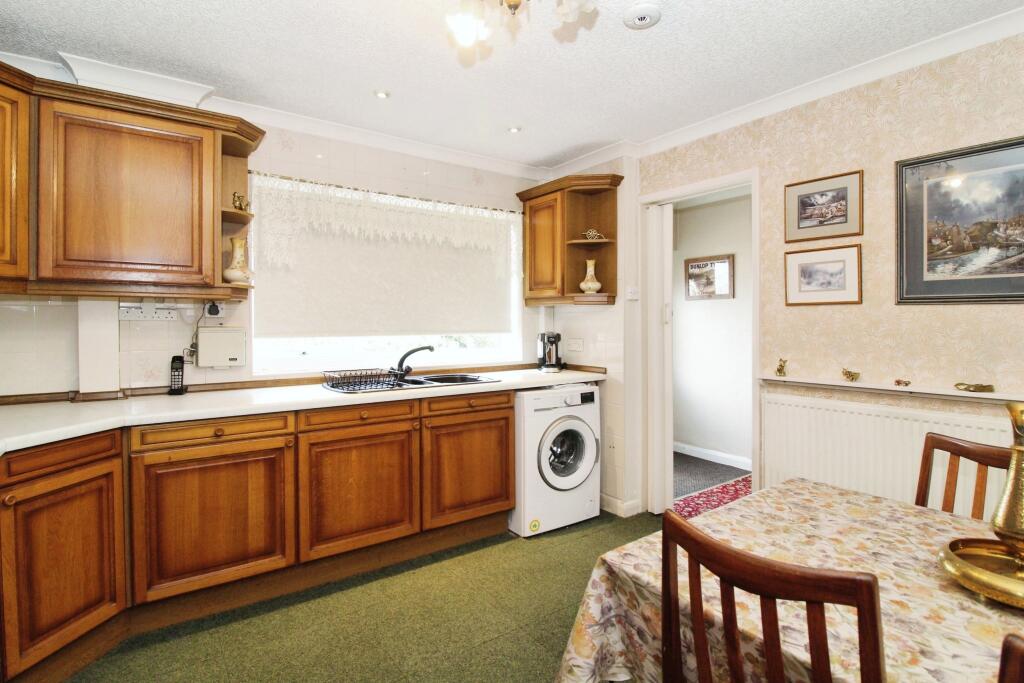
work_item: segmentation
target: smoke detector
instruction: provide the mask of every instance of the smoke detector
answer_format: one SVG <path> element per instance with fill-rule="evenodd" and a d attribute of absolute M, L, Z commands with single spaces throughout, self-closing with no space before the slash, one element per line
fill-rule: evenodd
<path fill-rule="evenodd" d="M 661 17 L 661 10 L 657 5 L 649 2 L 638 2 L 626 10 L 623 16 L 623 22 L 626 27 L 633 30 L 644 30 L 652 27 L 658 23 Z"/>

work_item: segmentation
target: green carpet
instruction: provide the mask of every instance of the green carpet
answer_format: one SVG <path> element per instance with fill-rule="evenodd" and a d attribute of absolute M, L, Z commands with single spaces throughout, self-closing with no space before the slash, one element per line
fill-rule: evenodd
<path fill-rule="evenodd" d="M 591 569 L 599 554 L 660 529 L 660 518 L 646 513 L 625 520 L 608 515 L 526 540 L 510 535 L 489 539 L 318 588 L 157 631 L 127 641 L 76 676 L 75 681 L 474 681 L 553 681 Z"/>

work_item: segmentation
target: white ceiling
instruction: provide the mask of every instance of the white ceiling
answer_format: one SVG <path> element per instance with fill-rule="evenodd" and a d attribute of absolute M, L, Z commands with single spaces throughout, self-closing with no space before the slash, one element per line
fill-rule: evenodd
<path fill-rule="evenodd" d="M 625 29 L 620 16 L 633 0 L 598 0 L 598 11 L 584 16 L 579 25 L 558 27 L 554 0 L 531 0 L 517 21 L 506 21 L 493 34 L 488 51 L 458 51 L 447 35 L 444 16 L 466 1 L 496 5 L 498 0 L 367 0 L 275 2 L 271 0 L 51 0 L 0 5 L 0 44 L 3 50 L 57 62 L 60 51 L 215 86 L 216 95 L 520 164 L 550 167 L 619 141 L 642 142 L 1021 6 L 1020 0 L 660 0 L 664 18 L 655 28 L 638 32 Z M 393 93 L 387 101 L 373 96 L 379 88 Z M 523 126 L 521 134 L 508 134 L 508 126 Z"/>

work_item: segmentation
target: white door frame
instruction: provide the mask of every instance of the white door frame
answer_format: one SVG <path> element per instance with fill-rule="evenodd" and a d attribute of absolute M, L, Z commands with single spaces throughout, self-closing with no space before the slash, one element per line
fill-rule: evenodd
<path fill-rule="evenodd" d="M 753 486 L 755 490 L 760 487 L 761 473 L 760 443 L 759 338 L 760 235 L 758 168 L 743 171 L 640 196 L 639 203 L 644 210 L 640 233 L 645 275 L 646 307 L 645 325 L 647 366 L 646 371 L 647 397 L 647 510 L 658 515 L 671 505 L 673 498 L 673 350 L 672 342 L 673 216 L 672 204 L 678 201 L 742 186 L 749 186 L 751 199 L 752 309 L 752 370 L 753 378 L 751 435 Z"/>

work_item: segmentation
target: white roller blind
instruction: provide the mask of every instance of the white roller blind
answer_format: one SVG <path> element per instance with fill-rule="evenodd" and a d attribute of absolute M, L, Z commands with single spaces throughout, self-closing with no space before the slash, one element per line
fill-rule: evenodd
<path fill-rule="evenodd" d="M 327 337 L 438 334 L 482 334 L 510 332 L 512 324 L 512 277 L 519 277 L 521 258 L 521 214 L 406 198 L 253 173 L 250 180 L 254 220 L 252 233 L 255 259 L 254 323 L 256 337 Z"/>

